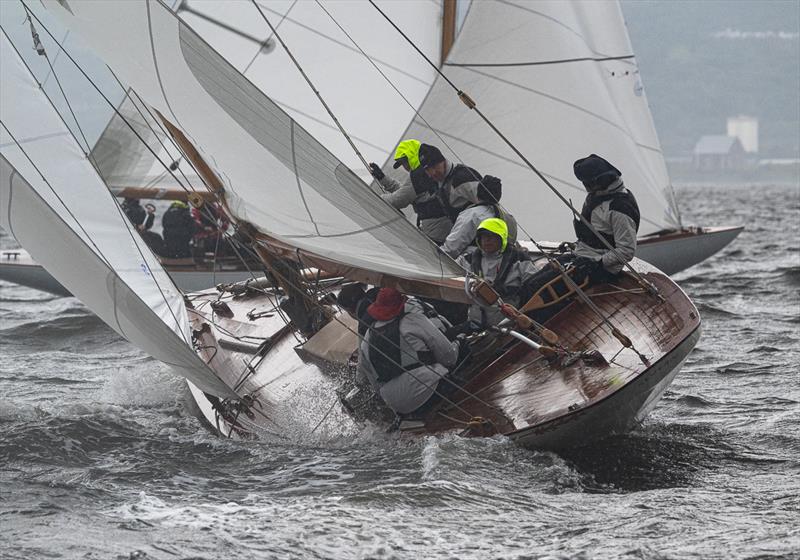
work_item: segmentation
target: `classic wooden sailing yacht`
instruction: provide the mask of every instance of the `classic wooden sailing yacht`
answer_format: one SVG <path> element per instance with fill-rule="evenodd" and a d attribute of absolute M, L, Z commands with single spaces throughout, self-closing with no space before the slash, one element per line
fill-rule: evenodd
<path fill-rule="evenodd" d="M 352 327 L 332 305 L 329 295 L 345 280 L 395 287 L 406 293 L 451 301 L 496 305 L 479 284 L 382 200 L 320 143 L 229 64 L 161 2 L 147 0 L 117 4 L 56 0 L 45 4 L 65 24 L 88 41 L 155 112 L 209 191 L 222 203 L 239 231 L 243 249 L 257 255 L 271 275 L 269 284 L 252 283 L 227 290 L 183 295 L 123 216 L 93 166 L 83 156 L 52 103 L 42 91 L 4 32 L 2 38 L 0 198 L 0 222 L 71 291 L 117 332 L 186 378 L 207 420 L 229 437 L 290 436 L 296 423 L 325 420 L 304 418 L 300 404 L 334 394 L 343 365 L 357 343 Z M 593 438 L 628 429 L 652 409 L 696 343 L 701 321 L 691 301 L 665 274 L 637 260 L 616 284 L 574 291 L 575 300 L 540 327 L 518 314 L 500 331 L 478 333 L 471 342 L 474 356 L 458 392 L 420 421 L 398 425 L 401 431 L 435 433 L 457 429 L 467 435 L 504 434 L 524 445 L 554 447 L 581 445 Z M 314 275 L 300 274 L 300 269 L 320 271 Z"/>

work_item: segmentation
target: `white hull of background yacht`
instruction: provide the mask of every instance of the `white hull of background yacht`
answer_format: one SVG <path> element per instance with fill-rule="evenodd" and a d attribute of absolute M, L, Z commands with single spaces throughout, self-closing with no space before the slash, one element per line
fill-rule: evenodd
<path fill-rule="evenodd" d="M 680 272 L 709 258 L 731 243 L 743 230 L 744 226 L 722 227 L 693 228 L 664 235 L 639 238 L 636 253 L 637 257 L 652 264 L 662 271 L 670 275 Z"/>
<path fill-rule="evenodd" d="M 10 282 L 61 296 L 73 295 L 40 265 L 34 261 L 24 249 L 15 249 L 0 251 L 0 280 Z M 206 289 L 221 283 L 225 284 L 241 282 L 253 277 L 247 270 L 220 270 L 213 272 L 206 270 L 180 270 L 166 266 L 165 268 L 179 289 L 185 292 L 197 291 Z"/>

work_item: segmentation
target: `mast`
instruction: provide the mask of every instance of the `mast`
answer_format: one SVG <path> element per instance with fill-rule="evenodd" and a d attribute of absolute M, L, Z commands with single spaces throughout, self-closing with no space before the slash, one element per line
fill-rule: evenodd
<path fill-rule="evenodd" d="M 456 30 L 456 24 L 457 0 L 443 0 L 442 33 L 440 64 L 444 64 L 455 40 Z"/>

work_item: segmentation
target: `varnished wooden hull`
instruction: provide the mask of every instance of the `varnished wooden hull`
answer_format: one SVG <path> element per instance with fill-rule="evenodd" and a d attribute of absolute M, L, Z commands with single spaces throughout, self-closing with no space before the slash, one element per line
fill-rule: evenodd
<path fill-rule="evenodd" d="M 701 326 L 671 352 L 654 364 L 644 373 L 615 393 L 594 404 L 567 414 L 561 417 L 534 427 L 527 428 L 508 434 L 510 438 L 521 446 L 533 448 L 558 449 L 580 447 L 601 439 L 609 435 L 627 432 L 645 419 L 657 404 L 679 371 L 700 337 Z"/>
<path fill-rule="evenodd" d="M 561 344 L 573 352 L 597 350 L 609 361 L 601 364 L 582 360 L 552 363 L 528 346 L 511 340 L 483 358 L 474 376 L 453 399 L 426 415 L 424 425 L 401 425 L 401 434 L 432 434 L 455 431 L 470 435 L 503 434 L 524 446 L 550 448 L 576 447 L 631 428 L 653 409 L 700 336 L 700 318 L 692 302 L 666 275 L 639 260 L 636 268 L 659 289 L 663 302 L 643 292 L 632 277 L 623 277 L 612 286 L 600 285 L 589 290 L 593 301 L 618 329 L 630 337 L 635 348 L 646 360 L 630 349 L 625 349 L 587 305 L 575 301 L 545 323 L 559 335 Z M 231 317 L 212 316 L 221 329 L 211 328 L 200 335 L 201 353 L 225 381 L 241 395 L 250 395 L 259 407 L 255 414 L 237 415 L 235 424 L 215 412 L 198 391 L 194 391 L 207 418 L 226 437 L 249 437 L 261 430 L 273 435 L 285 431 L 291 422 L 293 433 L 308 431 L 323 419 L 321 410 L 334 403 L 335 391 L 347 368 L 322 361 L 313 341 L 301 347 L 285 330 L 282 336 L 283 322 L 279 316 L 249 320 L 243 317 L 245 310 L 261 310 L 252 299 L 229 300 Z M 225 350 L 220 343 L 225 336 L 271 337 L 258 364 L 248 374 L 242 364 L 252 359 L 240 352 Z M 341 364 L 356 346 L 356 336 L 332 322 L 326 336 L 340 337 L 338 356 L 330 360 Z M 194 328 L 199 330 L 211 317 L 201 298 L 195 301 Z M 325 402 L 321 407 L 309 407 L 307 415 L 296 415 L 297 406 L 315 401 Z M 477 419 L 482 419 L 480 430 L 474 429 Z M 259 303 L 266 310 L 270 304 Z"/>

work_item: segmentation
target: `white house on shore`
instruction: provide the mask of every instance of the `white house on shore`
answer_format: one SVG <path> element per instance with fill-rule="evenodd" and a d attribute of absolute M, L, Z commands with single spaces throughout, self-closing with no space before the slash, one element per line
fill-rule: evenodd
<path fill-rule="evenodd" d="M 745 166 L 745 151 L 738 137 L 723 135 L 708 135 L 700 138 L 693 151 L 693 166 L 696 170 L 705 171 L 738 170 Z"/>

